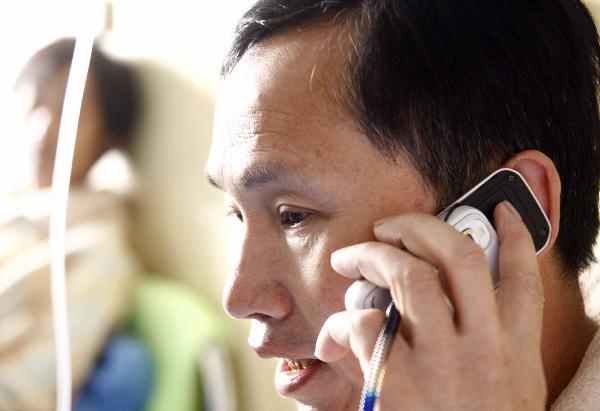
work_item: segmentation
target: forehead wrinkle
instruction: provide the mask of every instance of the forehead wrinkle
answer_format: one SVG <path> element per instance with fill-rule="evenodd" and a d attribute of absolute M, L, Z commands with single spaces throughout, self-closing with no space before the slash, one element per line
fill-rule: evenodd
<path fill-rule="evenodd" d="M 293 113 L 280 109 L 262 109 L 228 116 L 227 121 L 227 129 L 221 142 L 220 149 L 223 155 L 234 153 L 248 158 L 257 157 L 268 157 L 275 153 L 285 153 L 289 157 L 285 160 L 292 163 L 289 168 L 300 168 L 305 165 L 304 154 L 307 148 L 306 136 L 325 135 L 330 131 L 330 124 L 321 124 L 315 116 L 309 116 L 298 113 Z M 279 162 L 274 158 L 275 163 Z"/>
<path fill-rule="evenodd" d="M 312 118 L 309 114 L 299 110 L 294 111 L 290 110 L 287 111 L 280 106 L 278 108 L 276 104 L 265 104 L 263 101 L 262 107 L 254 107 L 252 110 L 229 117 L 229 126 L 228 130 L 229 134 L 243 139 L 271 135 L 276 136 L 289 134 L 290 125 L 304 124 Z"/>

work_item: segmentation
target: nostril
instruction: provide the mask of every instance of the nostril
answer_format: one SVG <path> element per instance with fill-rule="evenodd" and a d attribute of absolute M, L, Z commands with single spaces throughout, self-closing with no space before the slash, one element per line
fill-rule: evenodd
<path fill-rule="evenodd" d="M 272 319 L 281 319 L 288 315 L 292 307 L 292 302 L 289 294 L 283 285 L 273 281 L 272 277 L 264 276 L 261 281 L 261 278 L 246 278 L 246 276 L 234 275 L 228 282 L 224 290 L 222 302 L 225 310 L 230 316 L 239 319 L 259 319 L 263 320 Z"/>
<path fill-rule="evenodd" d="M 264 314 L 256 313 L 249 316 L 248 315 L 248 319 L 256 320 L 260 322 L 268 322 L 268 321 L 273 318 Z"/>

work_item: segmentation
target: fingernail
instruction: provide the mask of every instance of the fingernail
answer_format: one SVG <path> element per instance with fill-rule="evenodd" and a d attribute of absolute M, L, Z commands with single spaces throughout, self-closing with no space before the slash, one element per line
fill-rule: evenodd
<path fill-rule="evenodd" d="M 522 218 L 518 211 L 516 209 L 510 202 L 505 200 L 505 201 L 502 202 L 502 204 L 512 215 L 516 217 L 520 220 L 522 220 Z"/>
<path fill-rule="evenodd" d="M 320 330 L 315 346 L 314 355 L 320 360 L 324 362 L 334 362 L 344 357 L 348 353 L 348 349 L 336 343 L 336 341 L 332 338 L 329 328 L 333 317 L 329 317 Z"/>
<path fill-rule="evenodd" d="M 343 266 L 343 261 L 347 252 L 347 248 L 344 248 L 337 250 L 332 253 L 330 259 L 331 266 L 334 268 Z"/>
<path fill-rule="evenodd" d="M 375 221 L 376 222 L 372 225 L 375 227 L 377 227 L 383 225 L 385 223 L 386 219 L 382 219 Z"/>

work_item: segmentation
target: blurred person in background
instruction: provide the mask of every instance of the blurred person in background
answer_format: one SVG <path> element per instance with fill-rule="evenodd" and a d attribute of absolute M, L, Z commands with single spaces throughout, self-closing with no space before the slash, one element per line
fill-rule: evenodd
<path fill-rule="evenodd" d="M 124 411 L 142 409 L 150 391 L 152 376 L 149 357 L 142 343 L 134 337 L 117 331 L 123 324 L 140 267 L 130 244 L 128 223 L 132 214 L 122 196 L 110 190 L 96 190 L 88 184 L 89 171 L 110 149 L 128 149 L 139 108 L 140 95 L 136 80 L 130 68 L 109 58 L 94 46 L 82 104 L 72 170 L 67 222 L 67 245 L 66 268 L 75 408 L 81 411 L 117 409 Z M 33 55 L 20 74 L 15 87 L 17 96 L 27 104 L 23 136 L 11 136 L 33 143 L 34 186 L 3 199 L 0 211 L 0 378 L 0 410 L 48 410 L 54 408 L 56 378 L 50 292 L 48 237 L 48 223 L 50 208 L 50 193 L 61 111 L 75 43 L 73 39 L 63 39 L 50 44 Z"/>

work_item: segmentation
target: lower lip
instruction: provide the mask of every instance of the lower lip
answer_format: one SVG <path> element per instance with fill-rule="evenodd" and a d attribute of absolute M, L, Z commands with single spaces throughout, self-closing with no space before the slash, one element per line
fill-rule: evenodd
<path fill-rule="evenodd" d="M 288 396 L 298 390 L 310 380 L 321 367 L 324 363 L 318 362 L 302 370 L 297 371 L 291 370 L 287 367 L 286 361 L 282 359 L 278 364 L 276 370 L 274 382 L 277 392 L 282 396 Z"/>

